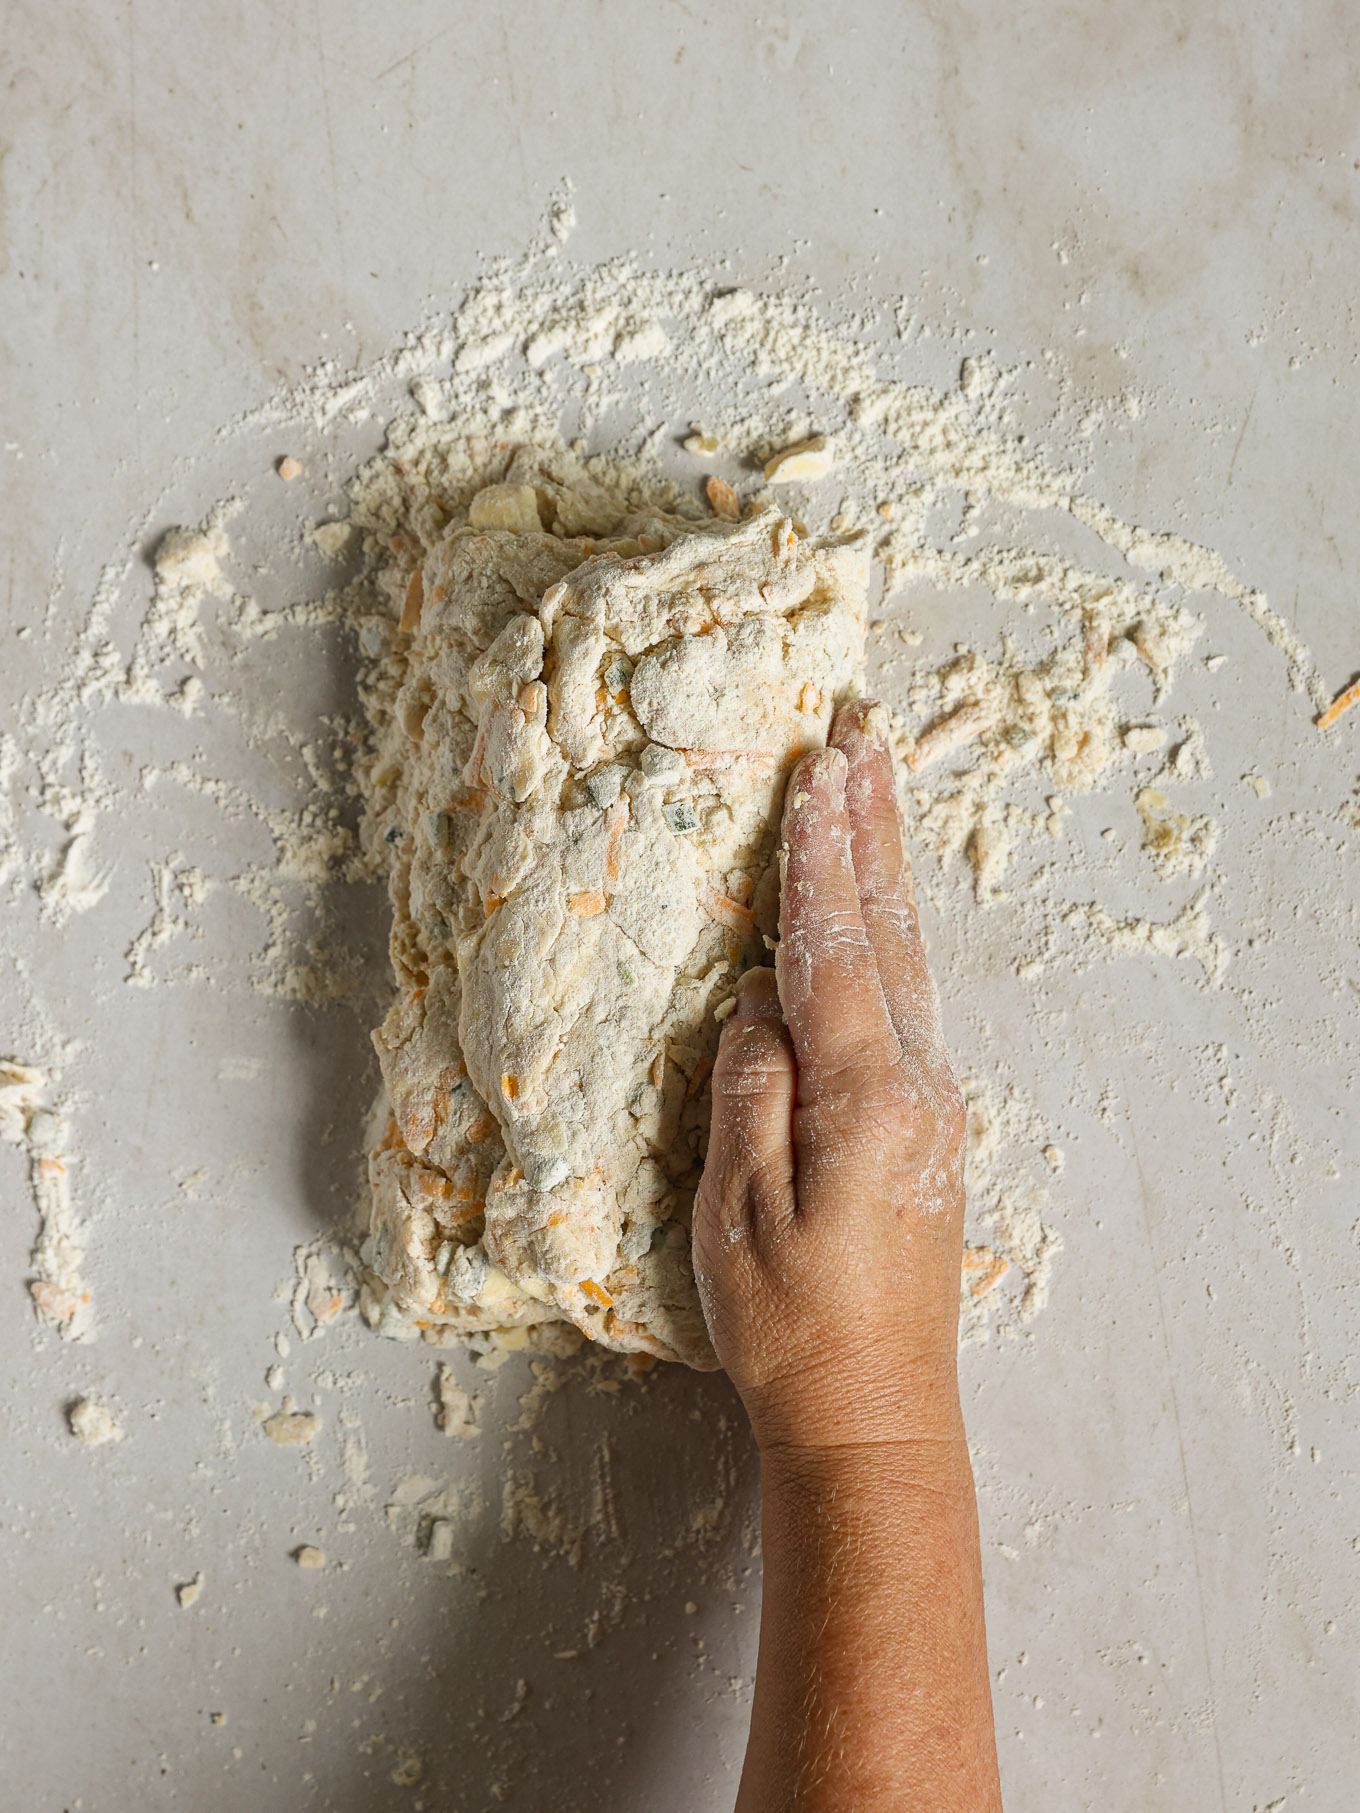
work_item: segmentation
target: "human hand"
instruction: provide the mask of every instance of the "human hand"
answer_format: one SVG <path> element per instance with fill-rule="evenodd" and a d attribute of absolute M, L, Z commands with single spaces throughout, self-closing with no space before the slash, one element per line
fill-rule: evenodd
<path fill-rule="evenodd" d="M 693 1220 L 696 1275 L 715 1350 L 744 1400 L 760 1447 L 806 1450 L 961 1438 L 955 1365 L 963 1212 L 964 1103 L 943 1042 L 938 1001 L 925 958 L 902 835 L 883 709 L 860 701 L 838 712 L 827 748 L 802 759 L 787 786 L 783 823 L 787 853 L 776 969 L 747 972 L 723 1031 L 713 1074 L 711 1143 Z"/>

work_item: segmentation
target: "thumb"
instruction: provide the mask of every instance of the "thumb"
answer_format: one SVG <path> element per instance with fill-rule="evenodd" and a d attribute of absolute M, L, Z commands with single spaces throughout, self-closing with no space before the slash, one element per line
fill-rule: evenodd
<path fill-rule="evenodd" d="M 712 1077 L 712 1120 L 706 1166 L 696 1206 L 696 1238 L 716 1261 L 719 1249 L 791 1216 L 795 1207 L 792 1120 L 796 1097 L 797 1071 L 793 1045 L 781 1011 L 774 972 L 770 968 L 747 971 L 738 984 L 735 1007 L 723 1027 Z"/>

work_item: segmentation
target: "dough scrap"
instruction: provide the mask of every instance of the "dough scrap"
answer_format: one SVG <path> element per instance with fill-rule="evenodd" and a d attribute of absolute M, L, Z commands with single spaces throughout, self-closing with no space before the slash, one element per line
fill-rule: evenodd
<path fill-rule="evenodd" d="M 796 757 L 825 741 L 834 707 L 859 689 L 864 653 L 869 548 L 861 537 L 807 539 L 774 510 L 736 522 L 630 509 L 564 459 L 521 448 L 426 547 L 393 602 L 403 627 L 375 694 L 369 835 L 388 855 L 397 999 L 374 1037 L 391 1115 L 370 1165 L 372 1196 L 363 1306 L 374 1325 L 444 1343 L 484 1331 L 566 1321 L 606 1348 L 714 1366 L 693 1277 L 688 1227 L 704 1154 L 719 1015 L 743 969 L 766 958 L 778 919 L 778 828 L 784 782 Z"/>

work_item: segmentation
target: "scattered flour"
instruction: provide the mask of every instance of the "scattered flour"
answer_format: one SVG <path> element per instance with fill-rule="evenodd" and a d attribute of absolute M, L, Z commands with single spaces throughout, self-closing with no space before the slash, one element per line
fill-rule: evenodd
<path fill-rule="evenodd" d="M 1202 730 L 1186 724 L 1155 775 L 1145 771 L 1173 739 L 1148 713 L 1146 688 L 1163 707 L 1216 599 L 1245 614 L 1284 657 L 1288 681 L 1319 709 L 1328 696 L 1308 652 L 1259 590 L 1237 578 L 1218 554 L 1182 537 L 1136 526 L 1091 495 L 1082 468 L 1053 457 L 1020 426 L 1021 372 L 985 356 L 962 359 L 953 386 L 922 384 L 910 312 L 829 316 L 805 295 L 770 296 L 628 261 L 572 270 L 561 251 L 575 224 L 570 190 L 561 191 L 540 244 L 520 259 L 495 262 L 455 305 L 360 371 L 328 360 L 220 433 L 234 447 L 269 434 L 260 480 L 275 497 L 351 431 L 385 427 L 385 443 L 349 486 L 349 513 L 296 525 L 296 557 L 344 564 L 348 579 L 320 596 L 268 610 L 227 576 L 252 571 L 231 555 L 257 493 L 226 496 L 195 523 L 167 528 L 152 508 L 103 569 L 69 654 L 0 736 L 0 886 L 33 889 L 50 928 L 106 908 L 128 811 L 146 789 L 178 785 L 217 808 L 222 824 L 263 826 L 273 853 L 222 875 L 187 838 L 149 860 L 150 914 L 124 944 L 127 984 L 144 989 L 164 981 L 155 959 L 201 933 L 205 906 L 229 891 L 257 911 L 266 933 L 249 981 L 264 992 L 311 1003 L 357 999 L 369 986 L 329 905 L 331 888 L 378 877 L 387 858 L 355 839 L 355 761 L 363 759 L 361 726 L 336 722 L 329 746 L 297 740 L 313 787 L 301 809 L 266 803 L 232 777 L 181 759 L 115 782 L 113 754 L 128 734 L 116 711 L 145 706 L 251 727 L 251 710 L 229 672 L 236 655 L 283 635 L 349 624 L 371 669 L 391 661 L 399 622 L 385 583 L 437 537 L 459 485 L 511 446 L 572 447 L 594 484 L 693 515 L 709 491 L 740 517 L 773 506 L 811 535 L 868 535 L 880 589 L 875 645 L 906 775 L 904 798 L 914 842 L 943 866 L 922 863 L 917 885 L 929 892 L 959 863 L 982 907 L 1008 900 L 1032 925 L 1013 967 L 1022 982 L 1061 962 L 1119 957 L 1183 960 L 1210 986 L 1222 980 L 1231 952 L 1210 919 L 1212 866 L 1224 832 L 1191 796 L 1210 773 Z M 32 1288 L 41 1316 L 77 1337 L 93 1326 L 64 1132 L 14 1105 L 43 1221 Z M 1076 794 L 1125 787 L 1143 819 L 1142 881 L 1197 890 L 1143 916 L 1096 898 L 1066 827 Z M 951 597 L 989 595 L 1005 627 L 994 644 L 921 659 L 922 624 L 947 626 Z M 354 1301 L 354 1279 L 318 1251 L 296 1278 L 293 1314 L 307 1336 Z M 1044 1241 L 1012 1219 L 990 1226 L 998 1257 L 1020 1271 L 1043 1266 Z M 994 1295 L 1004 1276 L 988 1255 L 971 1260 L 972 1302 Z M 1035 903 L 1023 866 L 1037 857 L 1050 879 Z M 0 1097 L 35 1085 L 13 1065 Z M 505 1351 L 493 1335 L 478 1350 L 485 1365 Z M 206 959 L 186 974 L 217 980 Z"/>
<path fill-rule="evenodd" d="M 32 1192 L 39 1219 L 39 1233 L 31 1255 L 33 1275 L 27 1286 L 41 1323 L 54 1327 L 67 1339 L 86 1341 L 93 1337 L 95 1324 L 92 1294 L 81 1273 L 85 1258 L 84 1225 L 72 1204 L 70 1173 L 77 1160 L 71 1149 L 65 1115 L 48 1101 L 49 1077 L 42 1069 L 8 1060 L 0 1062 L 0 1139 L 27 1151 Z"/>
<path fill-rule="evenodd" d="M 1062 1152 L 1053 1144 L 1051 1129 L 1019 1087 L 1013 1085 L 1004 1091 L 987 1078 L 965 1077 L 962 1084 L 967 1105 L 966 1176 L 971 1216 L 990 1241 L 966 1247 L 961 1296 L 960 1339 L 965 1345 L 980 1342 L 988 1337 L 990 1316 L 1013 1313 L 1021 1324 L 1030 1321 L 1046 1306 L 1053 1262 L 1062 1245 L 1061 1236 L 1046 1218 L 1050 1210 L 1047 1192 L 1037 1178 L 1035 1159 L 1042 1159 L 1049 1177 L 1061 1170 Z M 1012 1272 L 1019 1291 L 1010 1289 Z M 1000 1327 L 1013 1329 L 1003 1318 Z"/>
<path fill-rule="evenodd" d="M 1231 948 L 1212 930 L 1206 908 L 1209 890 L 1203 888 L 1171 921 L 1157 922 L 1140 918 L 1118 919 L 1094 902 L 1073 907 L 1066 916 L 1066 923 L 1074 929 L 1087 929 L 1112 954 L 1140 954 L 1150 951 L 1166 957 L 1197 961 L 1210 984 L 1219 982 L 1231 959 Z"/>
<path fill-rule="evenodd" d="M 459 1386 L 450 1366 L 441 1364 L 438 1370 L 436 1385 L 437 1400 L 436 1421 L 447 1436 L 471 1440 L 481 1433 L 476 1418 L 476 1400 Z"/>

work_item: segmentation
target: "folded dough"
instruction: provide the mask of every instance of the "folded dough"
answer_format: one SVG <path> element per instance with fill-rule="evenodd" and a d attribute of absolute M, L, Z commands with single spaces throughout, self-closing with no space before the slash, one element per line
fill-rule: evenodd
<path fill-rule="evenodd" d="M 372 1199 L 365 1306 L 373 1322 L 443 1341 L 490 1329 L 566 1320 L 602 1346 L 714 1366 L 693 1279 L 688 1228 L 705 1148 L 718 1010 L 777 933 L 779 816 L 785 779 L 798 755 L 824 742 L 834 707 L 857 689 L 862 672 L 868 556 L 863 539 L 811 540 L 773 510 L 737 523 L 632 511 L 591 482 L 559 483 L 562 462 L 521 448 L 502 481 L 482 488 L 410 573 L 388 686 L 378 694 L 374 821 L 391 851 L 392 952 L 399 997 L 375 1035 L 391 1116 L 370 1164 Z"/>

